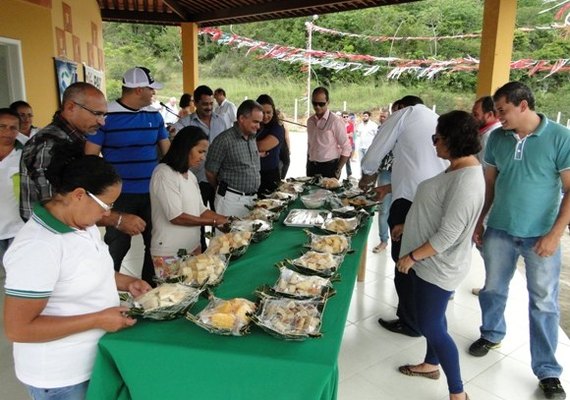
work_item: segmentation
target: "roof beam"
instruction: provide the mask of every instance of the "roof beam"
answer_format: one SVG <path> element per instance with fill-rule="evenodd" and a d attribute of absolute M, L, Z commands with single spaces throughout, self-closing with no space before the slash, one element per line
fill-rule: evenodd
<path fill-rule="evenodd" d="M 200 24 L 211 24 L 220 21 L 231 19 L 237 19 L 264 15 L 277 14 L 281 12 L 300 11 L 322 6 L 347 5 L 355 4 L 355 0 L 287 0 L 289 1 L 269 2 L 236 8 L 225 8 L 206 13 L 193 14 L 189 16 L 188 22 L 196 22 Z M 376 2 L 359 1 L 361 8 L 382 4 L 373 4 Z M 390 4 L 386 1 L 383 1 L 384 4 Z M 357 7 L 349 7 L 356 9 Z"/>
<path fill-rule="evenodd" d="M 188 13 L 187 12 L 184 8 L 180 6 L 179 1 L 171 0 L 163 0 L 163 3 L 169 8 L 176 14 L 180 17 L 181 21 L 187 21 L 189 17 Z"/>
<path fill-rule="evenodd" d="M 178 25 L 183 22 L 177 14 L 171 13 L 156 13 L 135 11 L 123 10 L 101 10 L 101 14 L 102 20 L 107 21 L 119 22 L 136 23 L 155 24 L 159 25 L 163 24 L 170 25 Z"/>

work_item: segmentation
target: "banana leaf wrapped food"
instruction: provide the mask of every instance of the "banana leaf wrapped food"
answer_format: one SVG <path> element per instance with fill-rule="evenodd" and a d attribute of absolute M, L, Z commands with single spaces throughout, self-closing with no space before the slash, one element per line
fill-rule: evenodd
<path fill-rule="evenodd" d="M 270 222 L 260 219 L 256 219 L 252 220 L 237 220 L 233 221 L 230 225 L 230 232 L 251 232 L 253 235 L 251 240 L 256 243 L 261 241 L 265 239 L 270 235 L 273 230 L 273 226 Z"/>
<path fill-rule="evenodd" d="M 281 200 L 266 198 L 268 199 L 260 199 L 255 201 L 254 203 L 254 207 L 257 207 L 264 208 L 270 211 L 279 212 L 284 209 L 287 205 L 286 201 Z"/>
<path fill-rule="evenodd" d="M 212 237 L 204 254 L 219 255 L 228 255 L 234 259 L 239 257 L 245 253 L 250 243 L 253 234 L 250 232 L 231 232 L 221 235 Z"/>
<path fill-rule="evenodd" d="M 341 184 L 339 180 L 335 178 L 321 177 L 317 183 L 318 184 L 316 185 L 329 190 L 337 189 L 341 187 Z"/>
<path fill-rule="evenodd" d="M 308 251 L 300 257 L 292 260 L 288 260 L 288 262 L 304 273 L 314 274 L 325 277 L 330 277 L 336 273 L 345 256 L 339 255 L 334 255 L 330 253 L 324 253 L 310 250 Z"/>
<path fill-rule="evenodd" d="M 273 199 L 279 200 L 285 202 L 286 204 L 290 204 L 292 202 L 297 199 L 297 193 L 292 193 L 286 192 L 276 191 L 269 195 L 268 198 Z"/>
<path fill-rule="evenodd" d="M 287 340 L 304 340 L 308 338 L 314 338 L 322 336 L 320 331 L 325 302 L 321 300 L 300 300 L 267 296 L 263 296 L 260 302 L 258 312 L 252 317 L 252 321 L 258 326 L 270 334 L 276 337 Z"/>
<path fill-rule="evenodd" d="M 308 231 L 309 241 L 305 246 L 317 252 L 330 253 L 334 255 L 343 255 L 347 253 L 350 249 L 351 242 L 349 237 L 340 234 L 322 235 L 318 235 Z"/>
<path fill-rule="evenodd" d="M 345 234 L 352 234 L 356 232 L 359 227 L 360 222 L 360 218 L 358 217 L 345 218 L 335 217 L 326 218 L 320 228 L 330 233 Z"/>
<path fill-rule="evenodd" d="M 271 294 L 298 299 L 324 299 L 336 294 L 329 279 L 314 275 L 305 275 L 289 269 L 282 265 L 279 267 L 280 275 L 276 283 L 266 291 Z"/>
<path fill-rule="evenodd" d="M 174 319 L 185 313 L 197 300 L 203 289 L 193 287 L 179 283 L 165 283 L 132 300 L 132 307 L 129 311 L 129 315 L 134 316 L 157 320 L 167 320 Z"/>
<path fill-rule="evenodd" d="M 185 256 L 178 260 L 176 264 L 175 273 L 157 281 L 170 282 L 177 282 L 196 287 L 211 286 L 217 285 L 222 281 L 224 273 L 228 265 L 229 259 L 228 255 L 216 254 L 208 254 L 205 253 L 194 256 Z"/>
<path fill-rule="evenodd" d="M 196 315 L 187 312 L 186 318 L 212 333 L 224 335 L 241 336 L 249 332 L 250 316 L 256 311 L 256 306 L 254 302 L 243 298 L 236 298 L 225 300 L 211 295 L 209 304 L 201 311 Z"/>
<path fill-rule="evenodd" d="M 304 189 L 305 184 L 302 182 L 283 182 L 278 186 L 277 191 L 281 192 L 297 194 L 301 193 L 305 190 Z"/>
<path fill-rule="evenodd" d="M 271 222 L 275 221 L 279 219 L 280 213 L 268 210 L 265 208 L 259 207 L 255 207 L 244 217 L 242 219 L 254 220 L 259 219 Z"/>

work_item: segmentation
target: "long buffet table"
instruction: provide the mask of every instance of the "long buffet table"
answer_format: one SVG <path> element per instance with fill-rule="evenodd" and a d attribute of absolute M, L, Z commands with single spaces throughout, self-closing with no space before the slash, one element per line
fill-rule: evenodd
<path fill-rule="evenodd" d="M 92 399 L 153 399 L 201 399 L 216 400 L 273 398 L 286 400 L 297 399 L 336 399 L 338 379 L 338 356 L 350 302 L 361 258 L 365 252 L 367 238 L 371 222 L 371 217 L 352 239 L 353 253 L 346 255 L 340 270 L 341 280 L 333 284 L 338 293 L 328 300 L 324 313 L 322 328 L 323 337 L 297 342 L 284 341 L 271 336 L 252 325 L 250 334 L 242 337 L 224 336 L 212 334 L 183 318 L 171 321 L 159 321 L 141 320 L 132 328 L 106 335 L 101 339 L 87 398 Z M 285 210 L 270 237 L 260 243 L 252 243 L 243 257 L 231 262 L 224 276 L 224 280 L 215 290 L 215 295 L 222 298 L 243 297 L 255 300 L 254 290 L 264 284 L 273 284 L 280 274 L 274 264 L 284 259 L 298 257 L 307 238 L 302 229 L 283 226 L 281 221 L 289 211 Z M 202 309 L 207 302 L 204 298 L 190 309 L 195 313 Z"/>

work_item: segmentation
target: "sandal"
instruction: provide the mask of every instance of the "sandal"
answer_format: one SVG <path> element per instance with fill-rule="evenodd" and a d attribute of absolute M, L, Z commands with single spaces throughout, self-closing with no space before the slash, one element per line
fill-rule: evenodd
<path fill-rule="evenodd" d="M 411 365 L 403 365 L 405 366 L 401 366 L 397 369 L 403 374 L 409 376 L 416 376 L 423 377 L 436 380 L 440 378 L 440 373 L 439 369 L 433 371 L 425 372 L 414 371 L 410 368 L 415 366 Z"/>

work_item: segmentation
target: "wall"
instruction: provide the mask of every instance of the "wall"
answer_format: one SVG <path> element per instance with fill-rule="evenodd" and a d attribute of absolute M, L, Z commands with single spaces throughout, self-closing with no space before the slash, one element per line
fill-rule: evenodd
<path fill-rule="evenodd" d="M 34 123 L 39 126 L 44 126 L 50 122 L 53 114 L 58 106 L 58 94 L 53 57 L 62 57 L 78 63 L 78 80 L 84 80 L 82 62 L 99 70 L 104 70 L 103 53 L 102 24 L 99 8 L 95 0 L 2 0 L 2 10 L 0 14 L 0 35 L 21 41 L 23 63 L 27 101 L 33 106 L 35 116 Z M 64 24 L 64 8 L 69 11 L 67 20 L 72 23 Z M 65 44 L 59 39 L 64 38 Z"/>

